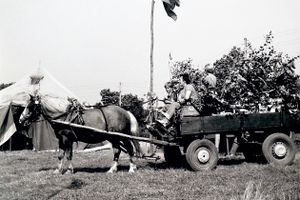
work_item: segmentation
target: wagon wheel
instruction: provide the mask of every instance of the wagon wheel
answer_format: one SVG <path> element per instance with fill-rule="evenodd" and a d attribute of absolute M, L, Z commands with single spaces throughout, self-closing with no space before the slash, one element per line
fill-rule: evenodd
<path fill-rule="evenodd" d="M 294 160 L 297 149 L 295 144 L 287 135 L 280 133 L 275 133 L 270 135 L 264 140 L 262 148 L 263 152 L 263 153 L 265 157 L 269 163 L 277 165 L 284 166 L 292 164 L 293 160 Z"/>
<path fill-rule="evenodd" d="M 218 153 L 216 148 L 214 144 L 210 141 L 206 139 L 201 140 L 197 139 L 190 143 L 187 149 L 186 154 L 186 159 L 190 167 L 195 171 L 206 170 L 210 170 L 216 167 L 218 159 Z"/>
<path fill-rule="evenodd" d="M 164 149 L 164 155 L 165 161 L 169 164 L 173 166 L 179 166 L 183 164 L 183 160 L 181 151 L 179 147 L 177 146 L 165 146 Z"/>

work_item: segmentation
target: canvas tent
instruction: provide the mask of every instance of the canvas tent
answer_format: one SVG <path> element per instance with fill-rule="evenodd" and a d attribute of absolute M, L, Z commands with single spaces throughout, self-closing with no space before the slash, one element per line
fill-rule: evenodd
<path fill-rule="evenodd" d="M 69 103 L 68 100 L 69 97 L 78 99 L 78 97 L 56 80 L 49 72 L 42 68 L 38 68 L 34 73 L 30 73 L 20 80 L 12 85 L 0 91 L 0 146 L 10 139 L 17 129 L 13 119 L 12 106 L 19 106 L 26 107 L 31 95 L 38 94 L 41 98 L 42 105 L 46 108 L 47 115 L 54 117 L 64 113 Z M 33 123 L 29 129 L 29 133 L 32 137 L 33 143 L 36 150 L 55 149 L 57 148 L 58 144 L 52 128 L 46 120 L 41 122 Z"/>

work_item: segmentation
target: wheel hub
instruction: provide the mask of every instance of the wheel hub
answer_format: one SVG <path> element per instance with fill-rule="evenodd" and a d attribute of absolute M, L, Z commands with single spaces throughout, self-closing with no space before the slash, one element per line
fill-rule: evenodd
<path fill-rule="evenodd" d="M 274 154 L 279 157 L 284 157 L 287 153 L 287 149 L 284 143 L 280 142 L 278 142 L 274 144 L 273 149 Z"/>
<path fill-rule="evenodd" d="M 202 163 L 205 163 L 209 161 L 210 157 L 209 151 L 206 149 L 200 149 L 197 156 L 199 161 Z"/>

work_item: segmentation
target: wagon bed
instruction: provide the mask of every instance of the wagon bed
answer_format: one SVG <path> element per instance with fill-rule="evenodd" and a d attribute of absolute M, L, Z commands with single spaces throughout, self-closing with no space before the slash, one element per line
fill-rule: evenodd
<path fill-rule="evenodd" d="M 276 129 L 277 130 L 286 130 L 298 132 L 300 131 L 300 120 L 298 119 L 296 114 L 291 114 L 287 112 L 283 111 L 281 112 L 265 113 L 233 114 L 224 115 L 204 116 L 183 116 L 181 120 L 181 128 L 180 135 L 210 134 L 219 133 L 231 133 L 243 131 L 268 131 Z"/>

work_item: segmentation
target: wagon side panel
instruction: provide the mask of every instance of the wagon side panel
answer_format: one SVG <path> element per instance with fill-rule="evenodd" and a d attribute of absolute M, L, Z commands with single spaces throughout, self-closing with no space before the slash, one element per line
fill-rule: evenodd
<path fill-rule="evenodd" d="M 276 112 L 278 113 L 260 113 L 243 115 L 242 124 L 243 129 L 248 130 L 262 130 L 272 128 L 278 128 L 283 126 L 284 124 L 283 125 L 282 113 L 280 112 Z"/>
<path fill-rule="evenodd" d="M 228 132 L 234 132 L 239 131 L 241 126 L 240 117 L 239 115 L 230 115 L 226 116 L 206 116 L 202 117 L 186 116 L 182 119 L 181 128 L 181 134 L 184 135 L 189 135 L 202 133 L 205 134 L 213 133 Z"/>

